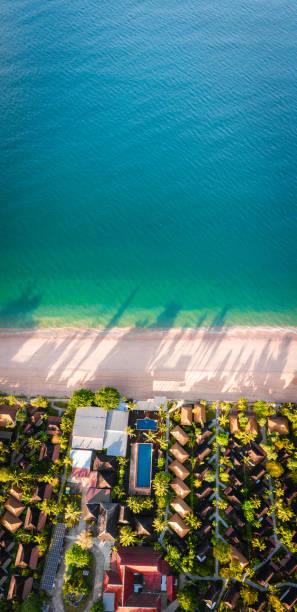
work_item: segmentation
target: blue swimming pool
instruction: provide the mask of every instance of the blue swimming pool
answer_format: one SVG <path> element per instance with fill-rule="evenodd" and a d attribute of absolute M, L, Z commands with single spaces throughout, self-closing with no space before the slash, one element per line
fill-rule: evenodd
<path fill-rule="evenodd" d="M 137 422 L 137 429 L 142 430 L 157 430 L 157 421 L 147 418 L 143 418 L 145 419 L 138 419 Z"/>
<path fill-rule="evenodd" d="M 149 488 L 151 485 L 151 472 L 152 450 L 152 446 L 153 445 L 149 444 L 142 443 L 138 445 L 137 468 L 136 487 L 142 488 L 140 487 Z"/>

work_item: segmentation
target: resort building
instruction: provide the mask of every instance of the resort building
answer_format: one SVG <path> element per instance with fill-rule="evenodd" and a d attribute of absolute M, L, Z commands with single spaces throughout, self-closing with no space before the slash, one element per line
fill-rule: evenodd
<path fill-rule="evenodd" d="M 5 427 L 12 426 L 14 425 L 16 421 L 16 417 L 18 410 L 18 406 L 2 405 L 0 407 L 0 427 Z"/>
<path fill-rule="evenodd" d="M 167 597 L 169 601 L 174 601 L 176 597 L 177 582 L 171 574 L 171 569 L 168 563 L 162 559 L 160 552 L 156 552 L 152 548 L 130 547 L 127 548 L 119 547 L 118 552 L 112 552 L 111 569 L 105 573 L 104 580 L 104 587 L 103 602 L 108 600 L 111 605 L 110 610 L 117 612 L 161 612 L 161 594 L 167 592 Z M 113 595 L 113 598 L 107 598 L 106 594 Z"/>
<path fill-rule="evenodd" d="M 128 424 L 129 415 L 127 411 L 117 410 L 106 411 L 99 407 L 90 406 L 88 407 L 77 408 L 73 429 L 72 444 L 72 448 L 84 450 L 99 450 L 106 449 L 107 456 L 126 456 L 127 442 L 128 437 L 126 431 Z"/>

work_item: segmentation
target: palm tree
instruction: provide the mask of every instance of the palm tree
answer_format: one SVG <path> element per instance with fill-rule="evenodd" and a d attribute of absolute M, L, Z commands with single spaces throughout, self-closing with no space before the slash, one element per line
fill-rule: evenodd
<path fill-rule="evenodd" d="M 228 425 L 229 421 L 229 416 L 226 414 L 222 414 L 219 418 L 218 420 L 221 427 L 224 427 Z"/>
<path fill-rule="evenodd" d="M 192 511 L 184 518 L 184 522 L 190 527 L 194 529 L 198 529 L 201 525 L 201 521 Z"/>
<path fill-rule="evenodd" d="M 39 533 L 34 536 L 34 541 L 38 547 L 39 551 L 39 556 L 41 556 L 46 552 L 48 544 L 46 535 L 41 533 Z"/>
<path fill-rule="evenodd" d="M 159 472 L 157 474 L 152 482 L 152 485 L 155 492 L 156 496 L 166 496 L 166 495 L 168 491 L 170 479 L 170 475 L 168 473 L 164 472 Z"/>
<path fill-rule="evenodd" d="M 136 437 L 135 431 L 131 426 L 127 426 L 125 430 L 126 434 L 129 434 L 127 435 L 131 437 L 130 438 Z"/>
<path fill-rule="evenodd" d="M 133 546 L 137 541 L 137 535 L 135 531 L 133 531 L 131 527 L 127 526 L 123 526 L 120 530 L 120 534 L 119 538 L 120 540 L 120 544 L 123 546 Z"/>
<path fill-rule="evenodd" d="M 80 533 L 77 537 L 76 542 L 82 549 L 86 550 L 92 548 L 93 544 L 93 540 L 90 531 L 85 530 Z"/>
<path fill-rule="evenodd" d="M 17 453 L 21 452 L 20 451 L 20 447 L 21 448 L 19 440 L 15 440 L 15 441 L 11 443 L 11 449 Z"/>
<path fill-rule="evenodd" d="M 81 514 L 81 510 L 76 507 L 73 503 L 69 502 L 66 506 L 65 509 L 64 516 L 66 523 L 70 526 L 72 526 L 78 522 L 80 518 Z"/>
<path fill-rule="evenodd" d="M 41 440 L 37 439 L 36 439 L 32 436 L 28 438 L 28 442 L 27 443 L 29 448 L 33 450 L 38 450 L 40 449 L 42 444 Z"/>
<path fill-rule="evenodd" d="M 153 522 L 153 526 L 154 528 L 157 533 L 160 533 L 166 529 L 167 525 L 167 521 L 166 521 L 160 517 L 156 516 Z"/>
<path fill-rule="evenodd" d="M 72 459 L 67 455 L 66 455 L 63 461 L 64 464 L 66 468 L 71 468 L 72 466 Z"/>
<path fill-rule="evenodd" d="M 147 441 L 148 442 L 153 443 L 156 439 L 157 432 L 153 430 L 149 430 L 148 432 L 144 432 L 144 434 L 143 434 Z"/>

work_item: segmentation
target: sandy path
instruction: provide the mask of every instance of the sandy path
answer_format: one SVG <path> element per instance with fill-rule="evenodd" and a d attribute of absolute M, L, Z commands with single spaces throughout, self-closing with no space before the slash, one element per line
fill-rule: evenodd
<path fill-rule="evenodd" d="M 44 394 L 57 396 L 68 395 L 76 388 L 83 386 L 95 389 L 103 385 L 115 385 L 125 395 L 139 399 L 161 395 L 178 399 L 234 399 L 242 395 L 252 399 L 257 397 L 278 400 L 297 400 L 297 329 L 285 330 L 270 328 L 248 328 L 148 330 L 122 329 L 95 330 L 61 329 L 12 331 L 0 330 L 0 389 L 7 392 L 31 394 Z"/>

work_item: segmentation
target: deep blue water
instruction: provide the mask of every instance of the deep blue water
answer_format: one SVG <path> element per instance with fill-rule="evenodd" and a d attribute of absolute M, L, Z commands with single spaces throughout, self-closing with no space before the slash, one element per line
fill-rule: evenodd
<path fill-rule="evenodd" d="M 140 488 L 143 487 L 148 488 L 151 484 L 151 465 L 152 445 L 145 443 L 138 444 L 137 469 L 137 473 L 136 486 Z"/>
<path fill-rule="evenodd" d="M 125 2 L 66 0 L 2 0 L 0 5 L 1 37 L 0 77 L 1 165 L 0 192 L 0 326 L 71 325 L 112 326 L 133 325 L 144 326 L 262 324 L 297 325 L 296 245 L 297 231 L 296 179 L 297 152 L 296 142 L 297 12 L 294 0 L 257 1 L 229 0 L 149 0 Z"/>
<path fill-rule="evenodd" d="M 157 430 L 157 421 L 150 419 L 146 417 L 146 418 L 137 420 L 137 429 L 140 430 Z"/>

